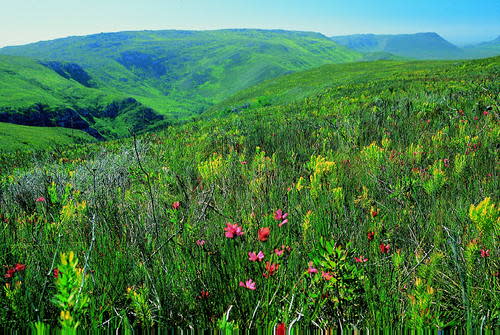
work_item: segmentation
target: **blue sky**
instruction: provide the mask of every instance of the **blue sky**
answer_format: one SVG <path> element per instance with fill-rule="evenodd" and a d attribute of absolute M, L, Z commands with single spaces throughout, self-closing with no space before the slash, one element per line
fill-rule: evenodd
<path fill-rule="evenodd" d="M 0 0 L 0 46 L 20 44 L 72 35 L 78 35 L 125 30 L 252 28 L 303 30 L 320 32 L 326 35 L 339 35 L 357 33 L 409 33 L 435 31 L 456 44 L 472 43 L 492 39 L 500 34 L 500 0 Z"/>

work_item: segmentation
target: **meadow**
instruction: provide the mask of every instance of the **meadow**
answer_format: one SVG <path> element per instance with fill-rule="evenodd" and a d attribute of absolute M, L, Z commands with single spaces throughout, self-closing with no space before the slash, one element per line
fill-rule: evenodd
<path fill-rule="evenodd" d="M 27 326 L 42 332 L 50 328 L 94 330 L 168 328 L 195 329 L 293 331 L 300 328 L 348 330 L 359 329 L 460 329 L 495 332 L 500 322 L 498 167 L 500 57 L 472 61 L 414 62 L 393 61 L 332 65 L 273 79 L 238 93 L 196 118 L 157 132 L 124 139 L 37 151 L 0 154 L 0 263 L 5 271 L 0 281 L 0 327 L 20 330 Z"/>

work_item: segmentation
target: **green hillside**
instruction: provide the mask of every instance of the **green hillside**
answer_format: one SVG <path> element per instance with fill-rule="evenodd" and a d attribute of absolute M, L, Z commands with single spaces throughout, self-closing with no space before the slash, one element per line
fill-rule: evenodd
<path fill-rule="evenodd" d="M 0 152 L 10 152 L 20 150 L 24 151 L 45 150 L 55 146 L 60 146 L 72 144 L 80 144 L 97 140 L 85 132 L 79 130 L 56 127 L 32 127 L 0 122 Z"/>
<path fill-rule="evenodd" d="M 332 40 L 353 50 L 369 53 L 374 52 L 387 52 L 399 56 L 416 59 L 455 59 L 466 58 L 463 50 L 452 44 L 444 39 L 436 33 L 419 33 L 415 34 L 384 35 L 364 34 L 331 37 Z"/>
<path fill-rule="evenodd" d="M 361 54 L 337 44 L 318 33 L 238 29 L 236 30 L 204 31 L 149 31 L 110 33 L 60 39 L 19 46 L 0 49 L 1 54 L 19 55 L 40 59 L 46 62 L 73 62 L 82 67 L 89 75 L 91 84 L 113 94 L 122 94 L 133 97 L 145 105 L 166 116 L 184 119 L 193 114 L 201 112 L 208 106 L 230 96 L 238 91 L 268 79 L 287 73 L 306 69 L 329 63 L 339 63 L 357 60 L 362 58 Z"/>
<path fill-rule="evenodd" d="M 36 160 L 20 155 L 0 155 L 0 263 L 5 269 L 0 292 L 0 327 L 16 329 L 36 323 L 37 328 L 66 326 L 100 330 L 143 328 L 215 329 L 228 333 L 236 329 L 269 330 L 285 327 L 344 330 L 431 329 L 441 330 L 468 329 L 493 333 L 500 322 L 499 296 L 500 234 L 498 169 L 500 57 L 471 61 L 380 62 L 330 65 L 266 82 L 230 99 L 211 115 L 224 118 L 204 118 L 171 127 L 156 134 L 50 151 Z M 249 103 L 249 107 L 232 109 L 233 103 Z"/>
<path fill-rule="evenodd" d="M 352 92 L 363 92 L 367 95 L 386 90 L 394 90 L 396 85 L 403 87 L 411 84 L 415 81 L 427 81 L 439 75 L 445 76 L 447 73 L 461 75 L 463 67 L 469 64 L 477 64 L 477 71 L 484 67 L 485 71 L 498 70 L 499 57 L 473 63 L 461 61 L 383 61 L 328 65 L 309 70 L 280 77 L 263 83 L 242 91 L 230 98 L 214 106 L 206 115 L 225 115 L 231 112 L 244 112 L 249 109 L 259 108 L 265 105 L 280 105 L 301 101 L 307 97 L 316 95 L 328 90 L 330 96 L 346 97 Z"/>
<path fill-rule="evenodd" d="M 123 94 L 97 88 L 93 88 L 94 84 L 85 71 L 75 64 L 59 62 L 57 71 L 32 59 L 21 57 L 0 55 L 0 118 L 0 122 L 6 122 L 31 126 L 55 126 L 83 130 L 98 139 L 129 135 L 129 129 L 136 131 L 142 131 L 147 130 L 149 126 L 156 126 L 162 122 L 164 117 Z"/>

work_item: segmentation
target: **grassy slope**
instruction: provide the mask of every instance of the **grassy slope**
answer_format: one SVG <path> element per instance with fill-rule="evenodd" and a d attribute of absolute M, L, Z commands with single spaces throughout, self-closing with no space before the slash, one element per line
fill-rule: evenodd
<path fill-rule="evenodd" d="M 80 130 L 71 129 L 56 127 L 34 127 L 18 125 L 0 122 L 0 152 L 8 152 L 20 150 L 46 150 L 55 145 L 64 145 L 84 143 L 95 141 L 95 138 Z"/>
<path fill-rule="evenodd" d="M 327 89 L 331 89 L 329 94 L 341 97 L 347 95 L 353 90 L 382 90 L 396 82 L 410 82 L 414 80 L 425 80 L 439 74 L 445 75 L 447 72 L 460 73 L 467 64 L 477 64 L 481 66 L 497 68 L 500 58 L 498 57 L 474 63 L 467 61 L 386 61 L 366 62 L 332 65 L 327 65 L 314 69 L 284 76 L 267 81 L 240 92 L 210 109 L 208 115 L 214 114 L 221 115 L 233 109 L 242 110 L 241 106 L 247 105 L 251 108 L 262 106 L 262 102 L 274 105 L 284 104 L 300 100 L 306 97 L 315 95 Z"/>
<path fill-rule="evenodd" d="M 97 88 L 89 88 L 72 79 L 66 79 L 47 67 L 42 65 L 36 60 L 24 57 L 0 55 L 0 103 L 0 107 L 14 111 L 29 108 L 35 104 L 44 104 L 52 111 L 62 111 L 66 109 L 94 111 L 95 116 L 106 110 L 111 103 L 125 100 L 127 96 L 119 92 Z M 116 117 L 99 116 L 91 118 L 91 126 L 96 129 L 105 137 L 123 136 L 128 135 L 128 128 L 147 126 L 141 119 L 141 110 L 143 106 L 131 104 L 127 109 L 125 105 Z"/>
<path fill-rule="evenodd" d="M 388 52 L 399 56 L 417 59 L 453 59 L 466 58 L 463 50 L 452 44 L 444 39 L 436 33 L 419 33 L 415 34 L 385 35 L 365 34 L 330 37 L 332 40 L 340 44 L 361 52 Z"/>
<path fill-rule="evenodd" d="M 499 58 L 462 62 L 378 62 L 363 64 L 364 82 L 354 66 L 338 65 L 288 76 L 250 90 L 243 101 L 262 95 L 262 87 L 272 87 L 269 92 L 280 97 L 274 104 L 212 120 L 200 120 L 140 138 L 137 145 L 142 164 L 139 168 L 131 139 L 81 147 L 51 154 L 44 162 L 23 162 L 11 156 L 0 165 L 3 172 L 13 177 L 0 178 L 0 211 L 5 218 L 0 223 L 0 265 L 27 264 L 26 269 L 10 282 L 23 275 L 23 285 L 15 301 L 6 299 L 7 290 L 0 291 L 0 301 L 5 301 L 0 326 L 12 326 L 42 319 L 55 325 L 60 313 L 49 301 L 57 292 L 52 285 L 45 291 L 54 253 L 74 251 L 82 263 L 88 253 L 89 279 L 81 292 L 91 300 L 86 313 L 71 313 L 85 327 L 102 327 L 103 320 L 122 325 L 128 315 L 136 325 L 156 322 L 165 327 L 214 328 L 232 305 L 229 326 L 271 328 L 281 321 L 289 325 L 300 314 L 299 327 L 338 327 L 341 318 L 343 328 L 460 327 L 495 329 L 499 322 L 498 297 L 499 240 L 498 213 L 482 216 L 482 223 L 469 217 L 469 207 L 488 197 L 498 204 L 498 125 Z M 228 221 L 242 225 L 244 236 L 229 240 L 223 230 Z M 293 88 L 303 82 L 302 87 L 320 85 L 305 99 L 295 101 Z M 321 236 L 348 250 L 338 252 L 344 259 L 336 259 L 332 247 L 321 248 Z M 279 227 L 272 214 L 280 208 L 289 213 L 287 224 Z M 265 279 L 265 261 L 281 264 L 276 273 Z M 248 251 L 265 252 L 264 262 L 249 262 Z M 268 241 L 257 241 L 257 229 L 271 227 Z M 257 290 L 251 291 L 239 286 L 239 281 L 255 280 Z M 93 229 L 90 224 L 96 217 L 94 249 L 89 253 Z M 308 262 L 312 260 L 319 273 L 307 275 Z M 321 277 L 322 271 L 334 273 L 335 280 L 327 281 Z M 43 204 L 33 202 L 40 195 L 50 200 Z M 273 251 L 288 245 L 281 257 Z M 380 252 L 380 245 L 391 245 L 387 253 Z M 490 257 L 481 257 L 480 249 L 489 250 Z M 366 263 L 356 263 L 354 257 L 366 257 Z M 180 201 L 180 209 L 171 209 L 173 201 Z M 19 247 L 20 242 L 29 243 L 30 248 Z M 196 244 L 197 239 L 206 241 L 203 247 Z M 24 164 L 27 169 L 12 169 Z M 109 320 L 117 313 L 124 316 Z M 323 263 L 323 257 L 335 259 Z"/>
<path fill-rule="evenodd" d="M 124 96 L 120 95 L 112 95 L 98 90 L 85 87 L 75 81 L 65 79 L 50 69 L 29 58 L 21 57 L 0 55 L 0 81 L 2 84 L 0 87 L 0 107 L 26 107 L 36 103 L 41 103 L 49 105 L 62 107 L 74 105 L 94 105 L 110 103 L 115 99 Z"/>
<path fill-rule="evenodd" d="M 36 43 L 24 46 L 2 48 L 0 53 L 28 56 L 49 60 L 69 61 L 78 63 L 86 69 L 102 88 L 112 92 L 121 92 L 135 97 L 145 104 L 164 114 L 183 118 L 231 95 L 242 89 L 288 72 L 302 70 L 329 63 L 338 63 L 356 60 L 362 57 L 359 53 L 338 45 L 321 34 L 297 32 L 253 30 L 223 30 L 221 31 L 149 31 L 112 33 L 68 38 Z"/>

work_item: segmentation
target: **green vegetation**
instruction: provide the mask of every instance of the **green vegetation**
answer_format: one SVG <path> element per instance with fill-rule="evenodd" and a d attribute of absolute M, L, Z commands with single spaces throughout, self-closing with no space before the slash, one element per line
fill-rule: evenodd
<path fill-rule="evenodd" d="M 278 78 L 247 90 L 214 108 L 206 117 L 134 139 L 125 139 L 39 153 L 36 161 L 9 154 L 0 156 L 0 264 L 5 266 L 5 275 L 0 281 L 0 326 L 19 329 L 29 324 L 38 329 L 53 327 L 98 329 L 168 327 L 230 330 L 302 327 L 347 329 L 456 328 L 493 332 L 500 323 L 499 243 L 500 235 L 498 166 L 500 57 L 475 61 L 433 62 L 388 61 L 333 65 Z"/>
<path fill-rule="evenodd" d="M 31 57 L 48 61 L 56 61 L 75 62 L 88 72 L 97 86 L 111 92 L 132 96 L 145 105 L 166 116 L 183 119 L 200 112 L 210 105 L 230 96 L 242 89 L 274 77 L 294 71 L 298 71 L 330 63 L 338 63 L 358 60 L 362 58 L 362 54 L 338 45 L 319 33 L 241 29 L 237 30 L 202 31 L 147 31 L 110 33 L 60 39 L 19 46 L 0 49 L 0 53 Z"/>
<path fill-rule="evenodd" d="M 79 130 L 55 127 L 34 127 L 24 126 L 0 122 L 0 152 L 11 152 L 19 150 L 45 150 L 56 145 L 61 146 L 72 144 L 83 143 L 95 141 L 95 139 L 86 133 Z"/>
<path fill-rule="evenodd" d="M 365 53 L 381 52 L 385 52 L 404 57 L 416 59 L 451 59 L 482 58 L 496 56 L 500 55 L 500 40 L 497 40 L 465 48 L 460 48 L 452 44 L 444 39 L 439 35 L 435 33 L 419 33 L 415 34 L 384 35 L 366 34 L 362 34 L 330 37 L 332 40 L 353 50 Z"/>
<path fill-rule="evenodd" d="M 90 79 L 85 80 L 84 72 L 80 72 L 81 77 L 72 77 L 63 73 L 67 78 L 32 59 L 21 57 L 0 55 L 0 82 L 5 84 L 0 86 L 0 122 L 6 122 L 31 126 L 60 127 L 72 128 L 82 130 L 97 138 L 110 138 L 129 135 L 129 130 L 143 131 L 156 127 L 164 122 L 162 116 L 140 104 L 136 100 L 119 93 L 109 93 L 103 90 L 92 88 L 93 83 Z M 18 142 L 28 142 L 31 140 L 18 136 Z M 84 86 L 80 81 L 92 87 Z"/>
<path fill-rule="evenodd" d="M 373 95 L 374 92 L 393 91 L 399 88 L 404 90 L 406 85 L 411 85 L 413 81 L 424 82 L 431 81 L 434 77 L 450 75 L 460 76 L 466 64 L 476 64 L 477 71 L 484 67 L 491 71 L 490 67 L 497 68 L 497 58 L 483 62 L 471 63 L 460 61 L 385 61 L 354 63 L 334 65 L 327 65 L 306 71 L 283 76 L 274 80 L 270 80 L 242 91 L 230 98 L 214 106 L 208 114 L 224 115 L 229 112 L 242 111 L 267 105 L 280 105 L 295 101 L 299 102 L 305 98 L 316 95 L 323 95 L 326 89 L 329 96 L 341 98 L 347 96 L 353 92 L 362 93 L 368 96 Z"/>

